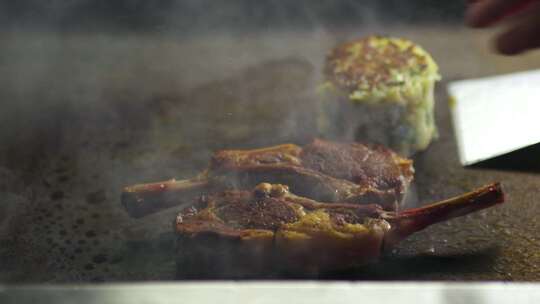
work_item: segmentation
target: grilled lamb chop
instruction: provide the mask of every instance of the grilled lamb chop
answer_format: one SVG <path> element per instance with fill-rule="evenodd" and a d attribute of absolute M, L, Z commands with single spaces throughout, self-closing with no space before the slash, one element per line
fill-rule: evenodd
<path fill-rule="evenodd" d="M 339 269 L 376 260 L 382 251 L 390 248 L 411 234 L 433 224 L 489 207 L 504 201 L 504 196 L 499 183 L 488 185 L 466 194 L 420 208 L 407 210 L 400 213 L 385 211 L 378 205 L 365 205 L 342 203 L 322 203 L 290 193 L 285 185 L 262 183 L 252 191 L 227 191 L 200 199 L 198 203 L 182 211 L 177 217 L 175 224 L 177 235 L 177 258 L 178 276 L 182 278 L 193 278 L 203 276 L 210 278 L 264 276 L 284 270 L 305 273 Z"/>
<path fill-rule="evenodd" d="M 397 210 L 413 177 L 414 171 L 411 160 L 400 157 L 392 151 L 382 146 L 353 143 L 337 143 L 317 139 L 303 147 L 292 144 L 288 144 L 253 150 L 223 150 L 214 154 L 208 169 L 193 179 L 177 181 L 173 180 L 148 184 L 143 184 L 126 187 L 122 195 L 122 202 L 132 216 L 139 217 L 161 209 L 190 202 L 198 195 L 218 192 L 225 189 L 250 189 L 261 182 L 287 184 L 294 193 L 320 201 L 331 202 L 342 202 L 360 204 L 378 204 L 386 210 Z"/>

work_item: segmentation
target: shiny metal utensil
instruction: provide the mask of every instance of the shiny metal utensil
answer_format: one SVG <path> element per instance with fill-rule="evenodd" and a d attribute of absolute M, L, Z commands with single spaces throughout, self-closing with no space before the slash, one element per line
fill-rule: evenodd
<path fill-rule="evenodd" d="M 477 79 L 465 80 L 453 82 L 448 85 L 448 90 L 450 97 L 450 107 L 461 165 L 469 165 L 531 146 L 540 142 L 540 70 L 534 70 L 499 76 Z"/>

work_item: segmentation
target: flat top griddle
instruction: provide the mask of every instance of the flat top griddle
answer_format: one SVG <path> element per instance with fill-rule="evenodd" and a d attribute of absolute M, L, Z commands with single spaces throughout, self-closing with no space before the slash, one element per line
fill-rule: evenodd
<path fill-rule="evenodd" d="M 145 35 L 139 36 L 11 32 L 1 33 L 2 49 L 1 80 L 5 85 L 0 96 L 5 105 L 0 116 L 4 126 L 0 134 L 0 282 L 18 283 L 174 280 L 176 275 L 172 221 L 177 210 L 173 208 L 141 219 L 131 219 L 119 204 L 122 186 L 136 183 L 191 176 L 205 167 L 212 151 L 224 148 L 250 148 L 288 142 L 307 143 L 315 134 L 314 94 L 325 52 L 339 41 L 373 32 L 376 28 L 327 31 L 289 31 L 269 33 L 240 33 L 179 41 L 170 36 Z M 506 205 L 434 226 L 412 237 L 378 263 L 351 270 L 325 274 L 315 279 L 380 280 L 501 280 L 534 281 L 540 279 L 540 241 L 537 237 L 539 207 L 536 201 L 540 194 L 540 177 L 531 166 L 528 173 L 490 166 L 464 169 L 459 164 L 446 102 L 445 81 L 532 68 L 540 62 L 535 54 L 512 60 L 481 53 L 485 36 L 456 27 L 410 28 L 384 28 L 384 33 L 410 38 L 429 50 L 440 64 L 444 81 L 437 86 L 437 121 L 441 137 L 426 151 L 415 156 L 416 180 L 413 190 L 420 205 L 455 195 L 492 181 L 502 181 L 508 195 Z"/>

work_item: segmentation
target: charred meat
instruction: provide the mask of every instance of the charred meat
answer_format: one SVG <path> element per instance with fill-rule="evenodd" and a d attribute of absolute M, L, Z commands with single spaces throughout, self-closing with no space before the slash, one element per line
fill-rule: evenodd
<path fill-rule="evenodd" d="M 178 274 L 186 278 L 198 276 L 203 269 L 210 276 L 222 276 L 242 277 L 258 274 L 263 274 L 280 269 L 303 272 L 320 271 L 344 268 L 376 260 L 383 250 L 390 248 L 411 234 L 433 224 L 493 206 L 504 201 L 504 196 L 499 183 L 488 185 L 466 194 L 420 208 L 407 210 L 399 213 L 384 210 L 378 205 L 364 205 L 344 203 L 324 203 L 294 195 L 284 185 L 263 183 L 251 191 L 232 190 L 201 198 L 198 203 L 182 211 L 176 219 L 175 226 L 178 237 Z"/>
<path fill-rule="evenodd" d="M 167 207 L 189 203 L 198 195 L 213 193 L 227 189 L 249 189 L 262 182 L 284 184 L 290 187 L 291 191 L 299 195 L 326 202 L 343 202 L 355 204 L 377 204 L 386 210 L 397 210 L 413 177 L 414 171 L 411 160 L 401 157 L 389 149 L 382 146 L 356 143 L 339 143 L 316 139 L 311 143 L 303 147 L 292 144 L 288 144 L 253 150 L 225 150 L 216 152 L 213 156 L 208 169 L 193 179 L 178 181 L 174 180 L 148 184 L 143 184 L 126 187 L 123 193 L 122 202 L 132 216 L 138 217 Z"/>

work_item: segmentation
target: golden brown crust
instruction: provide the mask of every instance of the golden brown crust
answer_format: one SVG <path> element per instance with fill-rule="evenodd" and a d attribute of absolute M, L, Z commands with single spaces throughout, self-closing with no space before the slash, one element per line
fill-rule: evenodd
<path fill-rule="evenodd" d="M 268 164 L 295 165 L 299 165 L 299 161 L 297 158 L 303 148 L 293 144 L 284 144 L 265 148 L 248 150 L 225 150 L 217 151 L 213 156 L 211 160 L 210 169 L 216 169 L 220 170 L 226 168 L 238 166 L 239 163 L 245 166 L 250 165 L 264 165 Z"/>
<path fill-rule="evenodd" d="M 177 233 L 193 235 L 203 233 L 212 233 L 230 237 L 243 237 L 254 231 L 273 233 L 286 225 L 297 222 L 307 214 L 317 211 L 327 213 L 333 225 L 341 226 L 345 224 L 362 224 L 367 217 L 374 218 L 380 218 L 384 212 L 379 205 L 364 205 L 341 203 L 324 203 L 291 194 L 284 185 L 264 183 L 259 185 L 252 191 L 227 191 L 203 198 L 194 206 L 184 209 L 177 217 L 175 225 Z"/>
<path fill-rule="evenodd" d="M 334 202 L 338 201 L 365 204 L 379 204 L 389 210 L 396 210 L 396 204 L 400 203 L 413 177 L 414 171 L 411 160 L 401 157 L 389 149 L 378 145 L 369 145 L 358 143 L 345 143 L 333 142 L 316 139 L 311 143 L 303 147 L 290 144 L 255 150 L 226 150 L 217 152 L 212 159 L 210 170 L 215 177 L 221 174 L 228 174 L 225 179 L 230 180 L 239 185 L 244 186 L 243 181 L 250 181 L 280 183 L 289 185 L 292 191 L 298 194 L 322 201 Z"/>
<path fill-rule="evenodd" d="M 178 250 L 182 267 L 188 268 L 194 263 L 200 263 L 199 258 L 206 255 L 213 256 L 204 263 L 223 265 L 233 265 L 235 270 L 246 269 L 252 273 L 256 267 L 262 267 L 264 273 L 271 271 L 273 266 L 304 271 L 313 267 L 323 269 L 337 268 L 374 259 L 379 255 L 383 244 L 384 233 L 390 229 L 390 224 L 383 219 L 385 213 L 379 206 L 335 203 L 335 204 L 322 203 L 288 193 L 286 186 L 276 184 L 261 184 L 252 191 L 228 191 L 208 197 L 195 208 L 185 209 L 178 217 L 175 226 L 180 246 Z M 227 256 L 232 252 L 236 253 L 231 257 Z"/>
<path fill-rule="evenodd" d="M 288 193 L 285 185 L 261 184 L 252 191 L 229 191 L 203 200 L 199 210 L 184 210 L 177 221 L 179 264 L 184 272 L 192 266 L 201 269 L 211 269 L 212 276 L 223 271 L 231 271 L 236 275 L 268 273 L 278 268 L 301 271 L 335 269 L 368 262 L 377 258 L 383 249 L 391 248 L 405 237 L 430 225 L 489 207 L 505 201 L 500 184 L 495 183 L 466 194 L 441 202 L 399 213 L 383 211 L 378 205 L 332 204 L 322 203 Z M 267 220 L 250 222 L 249 218 L 245 220 L 239 219 L 243 216 L 253 216 L 251 212 L 244 212 L 245 208 L 266 212 L 272 218 L 270 226 Z M 239 209 L 237 213 L 222 213 L 216 212 L 218 206 L 228 206 Z M 272 204 L 288 206 L 296 215 L 292 218 L 284 208 L 274 208 Z M 262 202 L 263 209 L 257 208 Z"/>
<path fill-rule="evenodd" d="M 352 92 L 359 89 L 368 90 L 378 87 L 383 86 L 389 87 L 403 85 L 404 78 L 395 76 L 402 75 L 408 76 L 421 74 L 427 71 L 430 59 L 427 54 L 420 50 L 416 45 L 409 41 L 402 39 L 389 38 L 380 36 L 369 36 L 358 40 L 345 43 L 336 47 L 327 55 L 325 69 L 324 71 L 326 79 L 339 88 Z"/>

